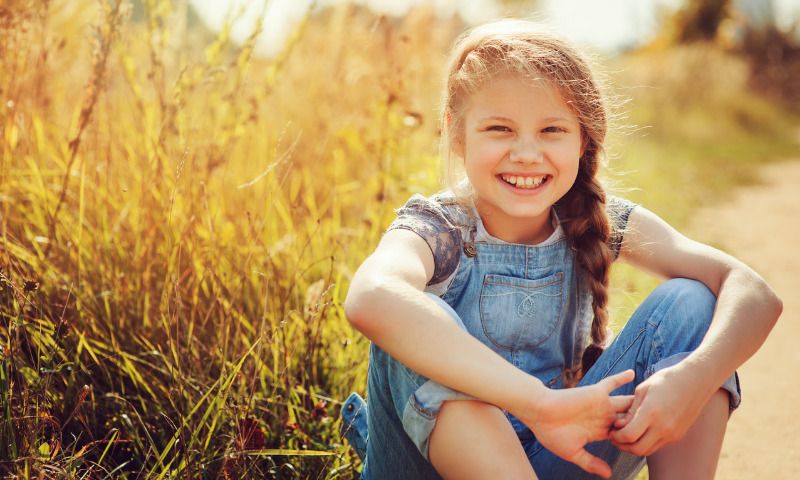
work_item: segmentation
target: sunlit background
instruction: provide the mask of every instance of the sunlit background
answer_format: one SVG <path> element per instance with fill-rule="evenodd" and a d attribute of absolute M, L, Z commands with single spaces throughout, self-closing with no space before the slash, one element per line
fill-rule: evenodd
<path fill-rule="evenodd" d="M 285 0 L 241 2 L 188 0 L 15 0 L 0 2 L 0 421 L 0 476 L 12 478 L 357 478 L 361 462 L 339 435 L 341 403 L 353 390 L 365 394 L 369 342 L 346 321 L 342 306 L 352 273 L 374 248 L 398 207 L 413 193 L 431 194 L 442 188 L 438 108 L 444 61 L 455 37 L 473 24 L 506 15 L 535 17 L 593 52 L 599 79 L 604 79 L 613 126 L 606 145 L 609 156 L 603 178 L 609 191 L 646 205 L 681 230 L 691 225 L 696 207 L 724 204 L 739 187 L 755 182 L 759 166 L 797 155 L 800 119 L 800 5 L 794 0 L 742 0 L 378 1 Z M 616 330 L 656 281 L 640 273 L 614 266 L 610 312 Z"/>
<path fill-rule="evenodd" d="M 513 9 L 506 4 L 491 0 L 362 0 L 353 3 L 365 6 L 377 14 L 396 16 L 406 15 L 410 9 L 428 5 L 441 19 L 456 15 L 471 25 L 512 14 L 534 18 L 548 24 L 555 30 L 574 41 L 606 51 L 616 51 L 633 48 L 653 39 L 657 31 L 659 20 L 682 5 L 681 0 L 541 0 L 537 2 L 517 2 Z M 240 15 L 232 34 L 239 42 L 247 37 L 254 22 L 263 15 L 264 33 L 259 40 L 259 52 L 265 55 L 275 54 L 312 5 L 312 0 L 188 0 L 205 24 L 214 31 L 218 31 L 230 14 Z M 781 30 L 790 30 L 800 18 L 800 3 L 796 0 L 774 0 L 770 3 L 759 0 L 736 0 L 731 3 L 754 23 L 762 25 L 774 21 Z M 315 3 L 317 11 L 343 2 L 342 0 L 320 0 Z"/>

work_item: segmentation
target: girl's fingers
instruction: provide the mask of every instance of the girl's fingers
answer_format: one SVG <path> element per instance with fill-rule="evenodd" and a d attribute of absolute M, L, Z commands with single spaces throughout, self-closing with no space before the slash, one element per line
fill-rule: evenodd
<path fill-rule="evenodd" d="M 619 429 L 610 433 L 610 438 L 616 443 L 633 443 L 639 440 L 645 432 L 649 426 L 646 417 L 640 413 L 640 407 L 645 397 L 644 391 L 640 391 L 635 395 L 631 405 L 623 420 L 615 422 L 615 427 Z M 621 424 L 618 427 L 617 423 Z"/>
<path fill-rule="evenodd" d="M 610 401 L 614 412 L 623 414 L 629 410 L 633 404 L 635 397 L 632 395 L 620 395 L 608 397 Z"/>
<path fill-rule="evenodd" d="M 630 406 L 622 423 L 627 425 L 634 417 L 639 410 L 641 404 L 645 396 L 643 393 L 639 392 L 640 393 L 634 395 L 633 403 Z M 617 428 L 622 428 L 622 426 L 618 426 Z"/>
<path fill-rule="evenodd" d="M 635 372 L 632 370 L 626 370 L 624 371 L 603 379 L 598 384 L 603 386 L 609 394 L 617 388 L 630 382 L 635 379 Z"/>
<path fill-rule="evenodd" d="M 649 434 L 649 430 L 643 433 L 645 434 L 639 436 L 636 440 L 629 442 L 620 440 L 619 431 L 613 431 L 609 434 L 609 438 L 616 447 L 621 450 L 638 456 L 642 456 L 641 452 L 640 454 L 642 444 L 644 443 L 640 443 L 645 437 L 645 436 Z"/>
<path fill-rule="evenodd" d="M 626 413 L 617 413 L 616 418 L 613 425 L 615 429 L 620 429 L 624 427 L 629 422 L 630 418 L 630 416 Z"/>
<path fill-rule="evenodd" d="M 581 449 L 571 461 L 587 472 L 595 474 L 605 478 L 610 478 L 612 471 L 608 464 L 599 458 L 590 454 L 586 449 Z"/>
<path fill-rule="evenodd" d="M 610 432 L 609 436 L 614 443 L 625 444 L 629 444 L 637 442 L 644 435 L 648 428 L 647 420 L 644 415 L 639 414 L 638 410 L 633 410 L 636 407 L 635 402 L 631 413 L 628 414 L 625 426 L 618 430 Z"/>
<path fill-rule="evenodd" d="M 617 445 L 620 449 L 638 456 L 646 456 L 650 455 L 656 451 L 656 447 L 661 445 L 658 434 L 654 430 L 650 429 L 637 441 L 631 444 Z"/>

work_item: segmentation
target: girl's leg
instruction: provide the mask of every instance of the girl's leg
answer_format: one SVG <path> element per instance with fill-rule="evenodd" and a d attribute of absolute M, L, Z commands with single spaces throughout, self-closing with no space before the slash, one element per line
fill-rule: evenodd
<path fill-rule="evenodd" d="M 446 401 L 439 412 L 436 425 L 430 437 L 429 456 L 431 463 L 440 475 L 446 479 L 481 479 L 492 478 L 515 479 L 537 479 L 517 435 L 503 412 L 496 406 L 479 401 L 463 400 L 465 401 Z"/>
<path fill-rule="evenodd" d="M 414 392 L 425 382 L 424 378 L 418 376 L 394 359 L 375 344 L 371 344 L 367 391 L 367 404 L 366 409 L 367 425 L 367 433 L 362 432 L 359 436 L 366 438 L 366 456 L 362 459 L 364 464 L 360 477 L 365 480 L 414 478 L 424 480 L 437 480 L 441 478 L 427 459 L 427 439 L 428 423 L 433 421 L 433 417 L 424 408 L 426 404 L 421 404 L 414 399 Z M 403 422 L 404 415 L 409 417 L 410 422 Z M 343 420 L 346 412 L 342 412 Z"/>
<path fill-rule="evenodd" d="M 674 279 L 663 283 L 651 293 L 635 312 L 613 343 L 602 355 L 581 381 L 580 385 L 593 384 L 613 374 L 632 368 L 636 373 L 635 381 L 619 388 L 613 394 L 633 394 L 635 387 L 656 371 L 674 365 L 684 358 L 700 344 L 710 324 L 716 301 L 712 293 L 700 282 L 684 279 Z M 553 455 L 533 439 L 523 443 L 536 472 L 541 478 L 597 478 L 587 474 L 575 466 Z M 613 478 L 632 478 L 644 465 L 645 459 L 620 451 L 608 441 L 589 444 L 587 450 L 609 463 L 614 473 Z M 738 405 L 740 396 L 735 378 L 731 377 L 723 386 L 730 398 L 729 404 L 734 407 Z M 716 463 L 720 450 L 715 447 L 710 450 L 697 449 L 694 453 Z M 703 418 L 715 419 L 719 417 L 716 406 L 718 402 L 714 401 L 707 407 L 708 413 Z M 692 426 L 689 435 L 692 439 L 692 431 L 702 431 L 703 425 Z M 679 464 L 689 466 L 684 459 Z M 712 421 L 715 427 L 718 431 L 719 424 Z"/>
<path fill-rule="evenodd" d="M 721 388 L 707 403 L 697 420 L 681 440 L 663 447 L 647 459 L 650 478 L 654 480 L 672 479 L 687 480 L 698 480 L 713 479 L 720 454 L 729 415 L 729 393 Z"/>
<path fill-rule="evenodd" d="M 358 409 L 360 397 L 351 395 L 342 410 L 343 432 L 350 428 L 359 428 L 357 436 L 347 435 L 353 447 L 358 449 L 362 439 L 366 439 L 366 456 L 362 473 L 363 479 L 393 479 L 412 478 L 421 480 L 445 477 L 466 478 L 459 472 L 450 471 L 455 457 L 468 472 L 488 472 L 487 465 L 492 464 L 492 473 L 496 474 L 499 468 L 508 468 L 508 478 L 536 478 L 509 421 L 498 408 L 429 380 L 409 369 L 375 345 L 371 343 L 368 379 L 367 408 Z M 466 328 L 454 310 L 440 298 L 430 295 L 462 328 Z M 433 447 L 436 464 L 441 466 L 443 472 L 437 472 L 431 462 L 430 452 Z M 366 433 L 357 413 L 366 416 Z M 430 446 L 435 430 L 437 447 Z M 516 450 L 506 448 L 510 443 Z M 488 475 L 476 475 L 484 479 Z M 352 405 L 353 411 L 347 412 Z"/>

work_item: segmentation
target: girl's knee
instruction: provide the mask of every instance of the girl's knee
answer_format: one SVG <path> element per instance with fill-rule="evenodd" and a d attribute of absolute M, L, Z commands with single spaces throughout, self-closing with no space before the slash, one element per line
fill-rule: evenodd
<path fill-rule="evenodd" d="M 430 461 L 440 474 L 448 478 L 535 478 L 532 467 L 513 428 L 501 409 L 493 405 L 480 401 L 445 401 L 438 415 L 436 426 L 431 434 L 430 443 Z"/>
<path fill-rule="evenodd" d="M 716 304 L 716 298 L 706 285 L 696 280 L 681 278 L 674 278 L 661 284 L 654 293 L 658 295 L 662 295 L 669 298 L 669 308 L 676 313 L 678 318 L 686 319 L 694 323 L 699 322 L 709 324 Z"/>
<path fill-rule="evenodd" d="M 502 438 L 512 433 L 516 441 L 516 433 L 502 410 L 496 406 L 479 400 L 452 400 L 454 401 L 444 401 L 437 416 L 436 423 L 431 434 L 431 443 L 436 438 L 448 438 L 452 440 L 473 438 L 477 443 L 482 443 L 495 436 Z M 439 442 L 447 445 L 451 442 Z"/>
<path fill-rule="evenodd" d="M 461 400 L 457 401 L 444 401 L 437 417 L 436 424 L 431 434 L 431 444 L 437 443 L 446 445 L 452 441 L 460 439 L 465 440 L 464 434 L 468 436 L 479 434 L 481 428 L 475 429 L 477 425 L 488 431 L 492 425 L 503 427 L 511 426 L 501 409 L 495 406 L 478 400 Z M 483 443 L 486 438 L 477 439 Z"/>
<path fill-rule="evenodd" d="M 659 352 L 666 357 L 674 354 L 692 351 L 699 345 L 709 328 L 713 315 L 716 303 L 716 297 L 702 282 L 681 278 L 669 280 L 658 287 L 654 293 L 659 301 L 653 316 L 654 324 L 656 331 L 654 339 L 659 348 Z"/>

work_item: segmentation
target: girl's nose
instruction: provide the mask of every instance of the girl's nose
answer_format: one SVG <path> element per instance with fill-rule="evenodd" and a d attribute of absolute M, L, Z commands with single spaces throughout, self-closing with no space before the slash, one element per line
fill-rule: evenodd
<path fill-rule="evenodd" d="M 516 142 L 510 152 L 510 159 L 512 162 L 525 163 L 541 163 L 543 160 L 543 154 L 537 142 L 531 139 L 521 139 Z"/>

